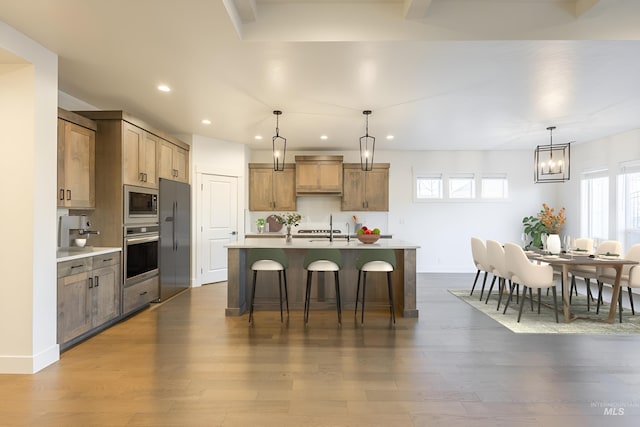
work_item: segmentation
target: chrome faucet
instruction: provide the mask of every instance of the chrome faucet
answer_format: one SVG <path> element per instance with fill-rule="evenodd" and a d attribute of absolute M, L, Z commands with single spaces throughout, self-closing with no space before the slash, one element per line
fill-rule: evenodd
<path fill-rule="evenodd" d="M 80 229 L 79 232 L 80 235 L 89 235 L 93 234 L 98 235 L 101 233 L 98 231 L 90 230 Z"/>
<path fill-rule="evenodd" d="M 330 242 L 333 242 L 333 227 L 332 214 L 330 214 L 329 234 L 329 238 Z"/>
<path fill-rule="evenodd" d="M 347 229 L 347 233 L 346 238 L 347 242 L 350 242 L 350 223 L 348 222 L 346 222 Z"/>

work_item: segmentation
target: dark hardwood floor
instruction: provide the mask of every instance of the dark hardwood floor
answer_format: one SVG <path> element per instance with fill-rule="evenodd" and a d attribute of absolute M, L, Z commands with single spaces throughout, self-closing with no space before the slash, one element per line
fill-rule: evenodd
<path fill-rule="evenodd" d="M 640 337 L 617 335 L 537 335 L 512 333 L 446 291 L 455 288 L 471 289 L 473 274 L 419 274 L 418 279 L 418 319 L 397 318 L 397 324 L 391 327 L 388 310 L 367 311 L 364 326 L 354 321 L 351 296 L 344 296 L 343 325 L 338 328 L 335 310 L 312 310 L 307 328 L 303 327 L 303 311 L 292 312 L 288 323 L 280 324 L 278 310 L 256 311 L 254 326 L 248 325 L 248 314 L 238 318 L 225 318 L 226 283 L 213 284 L 191 290 L 123 322 L 63 353 L 59 362 L 34 375 L 0 375 L 0 426 L 461 426 L 569 426 L 640 425 Z"/>

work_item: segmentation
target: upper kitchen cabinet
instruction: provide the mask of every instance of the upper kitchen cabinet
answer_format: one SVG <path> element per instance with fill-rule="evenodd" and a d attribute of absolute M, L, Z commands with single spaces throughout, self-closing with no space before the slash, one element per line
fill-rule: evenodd
<path fill-rule="evenodd" d="M 161 178 L 165 178 L 187 183 L 188 181 L 188 157 L 189 153 L 186 149 L 164 140 L 160 140 L 158 147 L 158 176 Z"/>
<path fill-rule="evenodd" d="M 273 164 L 249 164 L 249 210 L 254 211 L 274 211 L 278 210 L 287 211 L 292 211 L 296 209 L 296 165 L 292 164 L 285 164 L 285 169 L 282 171 L 273 171 Z"/>
<path fill-rule="evenodd" d="M 85 209 L 95 207 L 95 145 L 96 123 L 89 119 L 59 108 L 58 117 L 57 172 L 57 201 L 58 207 Z"/>
<path fill-rule="evenodd" d="M 142 129 L 127 122 L 123 122 L 123 174 L 124 184 L 141 186 L 142 187 L 157 188 L 156 163 L 156 153 L 159 142 L 157 137 Z"/>
<path fill-rule="evenodd" d="M 347 211 L 389 211 L 389 164 L 374 164 L 372 171 L 361 171 L 361 164 L 343 164 L 344 181 L 342 203 L 342 210 Z"/>
<path fill-rule="evenodd" d="M 296 194 L 300 195 L 309 194 L 324 194 L 341 195 L 343 190 L 343 179 L 342 156 L 296 156 Z"/>

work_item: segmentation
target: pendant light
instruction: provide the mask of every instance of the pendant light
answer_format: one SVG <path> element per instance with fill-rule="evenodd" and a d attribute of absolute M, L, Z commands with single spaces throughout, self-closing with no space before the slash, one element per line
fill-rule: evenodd
<path fill-rule="evenodd" d="M 285 163 L 286 143 L 286 138 L 279 136 L 279 117 L 282 113 L 282 111 L 276 110 L 272 112 L 276 117 L 276 135 L 272 137 L 273 170 L 276 171 L 283 171 Z"/>
<path fill-rule="evenodd" d="M 534 161 L 534 179 L 535 183 L 567 182 L 570 178 L 570 143 L 558 144 L 554 145 L 552 134 L 556 126 L 551 126 L 546 128 L 550 133 L 550 145 L 538 145 L 535 150 Z"/>
<path fill-rule="evenodd" d="M 373 166 L 375 146 L 375 137 L 368 135 L 368 117 L 372 114 L 372 110 L 366 110 L 362 112 L 366 118 L 365 135 L 359 138 L 360 144 L 360 151 L 361 169 L 364 171 L 371 171 Z"/>

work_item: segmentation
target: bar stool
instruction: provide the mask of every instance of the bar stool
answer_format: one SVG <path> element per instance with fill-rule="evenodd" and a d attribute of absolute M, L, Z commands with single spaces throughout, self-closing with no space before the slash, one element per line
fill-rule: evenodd
<path fill-rule="evenodd" d="M 341 252 L 336 249 L 310 249 L 305 256 L 303 263 L 304 268 L 307 270 L 307 276 L 305 300 L 304 313 L 304 320 L 306 325 L 308 322 L 310 303 L 310 298 L 313 272 L 334 272 L 334 279 L 336 299 L 336 306 L 339 326 L 341 323 L 341 303 L 339 283 L 339 272 L 343 264 Z"/>
<path fill-rule="evenodd" d="M 355 314 L 357 318 L 357 312 L 361 278 L 362 276 L 362 306 L 361 323 L 364 323 L 365 295 L 367 272 L 386 272 L 389 298 L 389 308 L 392 320 L 395 325 L 395 315 L 393 298 L 392 281 L 391 274 L 396 266 L 396 261 L 395 252 L 391 249 L 371 249 L 369 250 L 362 250 L 356 260 L 356 267 L 358 271 L 357 291 L 356 295 Z"/>
<path fill-rule="evenodd" d="M 286 270 L 288 267 L 288 258 L 283 250 L 279 248 L 255 248 L 248 251 L 248 264 L 253 272 L 253 276 L 252 291 L 250 309 L 249 323 L 253 322 L 253 317 L 255 294 L 257 274 L 258 271 L 278 271 L 279 295 L 281 322 L 283 321 L 283 309 L 282 288 L 284 280 L 284 287 L 287 315 L 289 315 L 288 297 L 286 277 Z"/>

